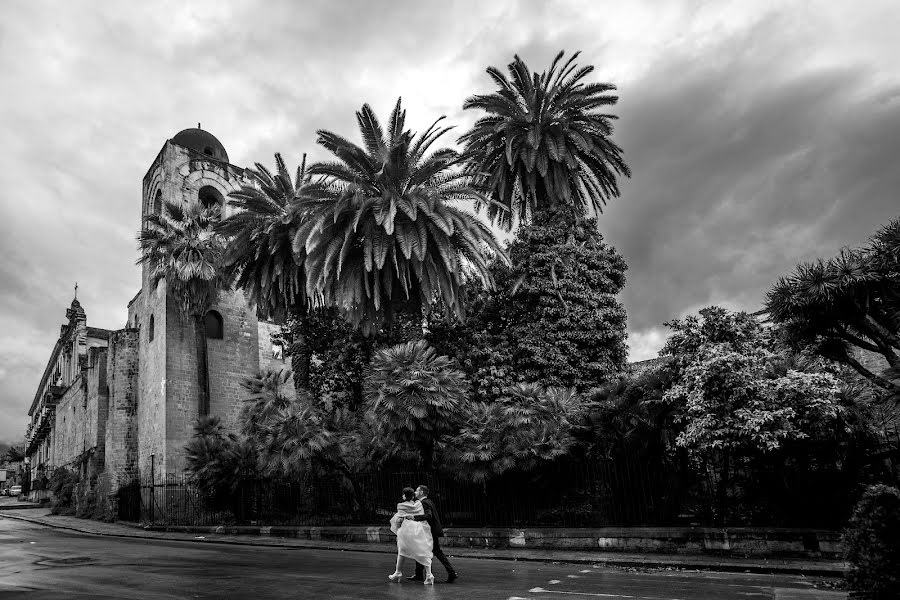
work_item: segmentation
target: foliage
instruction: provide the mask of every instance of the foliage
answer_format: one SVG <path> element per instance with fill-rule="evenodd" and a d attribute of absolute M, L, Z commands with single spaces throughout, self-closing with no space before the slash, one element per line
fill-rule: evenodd
<path fill-rule="evenodd" d="M 419 137 L 405 128 L 405 113 L 398 99 L 385 132 L 367 103 L 357 114 L 364 148 L 328 131 L 318 131 L 318 142 L 337 157 L 337 161 L 312 165 L 309 173 L 324 176 L 332 192 L 323 200 L 305 203 L 310 215 L 298 229 L 293 246 L 296 255 L 305 254 L 308 295 L 321 295 L 327 305 L 337 306 L 354 326 L 361 326 L 367 334 L 377 333 L 384 324 L 389 334 L 396 312 L 409 311 L 411 320 L 421 322 L 421 311 L 429 312 L 436 296 L 447 312 L 464 317 L 459 288 L 464 284 L 462 265 L 466 265 L 490 287 L 493 279 L 487 265 L 488 253 L 502 257 L 506 255 L 489 228 L 474 215 L 451 205 L 456 201 L 485 199 L 464 174 L 451 170 L 458 157 L 455 151 L 445 148 L 427 154 L 431 145 L 450 129 L 438 127 L 439 119 Z"/>
<path fill-rule="evenodd" d="M 873 598 L 900 598 L 900 491 L 894 487 L 877 485 L 867 488 L 855 509 L 843 539 L 846 549 L 849 566 L 846 576 L 851 590 L 871 593 Z"/>
<path fill-rule="evenodd" d="M 681 378 L 664 396 L 665 402 L 681 407 L 680 417 L 685 427 L 676 440 L 678 446 L 686 448 L 692 456 L 703 459 L 720 452 L 744 453 L 768 452 L 779 448 L 787 440 L 809 437 L 809 429 L 822 421 L 835 421 L 839 408 L 835 400 L 839 390 L 837 380 L 828 373 L 804 373 L 792 370 L 780 377 L 773 377 L 770 366 L 774 358 L 771 352 L 761 349 L 740 353 L 718 344 L 702 348 L 697 360 L 685 368 Z"/>
<path fill-rule="evenodd" d="M 250 182 L 231 194 L 229 204 L 238 209 L 217 226 L 216 230 L 227 239 L 223 263 L 225 277 L 230 283 L 246 292 L 250 301 L 255 304 L 259 318 L 282 320 L 298 306 L 305 307 L 308 302 L 306 294 L 306 276 L 303 266 L 303 255 L 295 256 L 292 246 L 295 233 L 303 218 L 302 203 L 320 197 L 325 192 L 321 185 L 311 182 L 304 163 L 297 169 L 296 179 L 293 180 L 280 154 L 275 153 L 276 173 L 272 173 L 262 164 L 256 162 L 255 169 L 244 170 Z"/>
<path fill-rule="evenodd" d="M 435 443 L 456 426 L 462 413 L 466 399 L 468 385 L 463 374 L 454 368 L 449 358 L 439 355 L 423 339 L 379 350 L 373 357 L 371 369 L 365 379 L 366 417 L 380 443 L 391 447 L 416 449 L 426 469 L 432 465 Z"/>
<path fill-rule="evenodd" d="M 506 388 L 521 380 L 515 369 L 513 358 L 515 342 L 509 335 L 510 324 L 505 309 L 509 299 L 502 289 L 488 290 L 478 286 L 476 281 L 467 286 L 467 313 L 471 316 L 463 323 L 455 320 L 431 321 L 425 337 L 438 353 L 450 357 L 466 375 L 471 385 L 470 400 L 475 401 L 492 401 L 502 396 Z"/>
<path fill-rule="evenodd" d="M 367 337 L 347 323 L 334 308 L 320 308 L 311 312 L 300 326 L 304 327 L 308 341 L 307 345 L 311 356 L 309 389 L 318 402 L 330 404 L 355 410 L 363 404 L 362 387 L 365 372 L 369 365 L 374 344 L 381 339 Z"/>
<path fill-rule="evenodd" d="M 768 292 L 766 307 L 774 322 L 782 326 L 790 343 L 797 348 L 812 350 L 825 357 L 850 366 L 876 385 L 900 398 L 900 384 L 866 367 L 857 357 L 859 350 L 880 354 L 893 369 L 900 368 L 900 244 L 900 219 L 896 219 L 872 236 L 864 248 L 844 249 L 834 258 L 799 264 L 791 275 L 781 278 Z"/>
<path fill-rule="evenodd" d="M 51 514 L 71 515 L 75 513 L 75 498 L 76 488 L 79 483 L 79 478 L 78 474 L 64 467 L 58 467 L 53 470 L 49 479 L 48 489 L 52 492 L 51 505 Z"/>
<path fill-rule="evenodd" d="M 327 466 L 349 476 L 364 463 L 366 450 L 361 443 L 366 431 L 352 411 L 326 403 L 315 405 L 308 394 L 302 394 L 295 399 L 285 394 L 288 374 L 269 371 L 246 380 L 242 386 L 248 391 L 239 419 L 241 433 L 258 457 L 258 473 L 264 477 L 287 481 L 295 480 L 319 466 Z"/>
<path fill-rule="evenodd" d="M 318 199 L 326 192 L 320 183 L 311 181 L 305 167 L 305 156 L 293 182 L 281 155 L 276 153 L 276 173 L 273 174 L 260 163 L 256 163 L 256 168 L 244 171 L 251 182 L 229 196 L 233 199 L 228 204 L 238 209 L 215 229 L 228 240 L 223 260 L 225 278 L 230 285 L 243 290 L 256 308 L 259 318 L 282 321 L 290 314 L 302 320 L 308 311 L 310 301 L 306 293 L 306 275 L 302 253 L 294 255 L 293 240 L 297 229 L 304 219 L 303 203 Z M 301 328 L 295 332 L 295 349 L 292 362 L 298 387 L 308 387 L 310 354 L 305 347 L 305 332 Z"/>
<path fill-rule="evenodd" d="M 257 455 L 254 447 L 245 440 L 241 440 L 234 434 L 226 431 L 219 417 L 206 416 L 198 419 L 194 425 L 194 434 L 185 447 L 187 473 L 190 479 L 214 506 L 227 506 L 238 489 L 257 476 Z"/>
<path fill-rule="evenodd" d="M 13 462 L 14 463 L 23 461 L 25 456 L 24 447 L 11 445 L 5 449 L 4 459 L 9 462 Z"/>
<path fill-rule="evenodd" d="M 673 373 L 669 364 L 634 375 L 626 374 L 593 390 L 590 397 L 585 440 L 589 450 L 608 458 L 616 455 L 641 456 L 664 459 L 666 449 L 674 444 L 674 426 L 670 407 L 661 401 L 664 393 L 672 385 Z"/>
<path fill-rule="evenodd" d="M 506 389 L 506 396 L 500 401 L 475 403 L 468 407 L 466 419 L 459 431 L 448 443 L 448 461 L 459 477 L 481 483 L 510 471 L 527 472 L 542 464 L 564 456 L 571 451 L 576 442 L 575 432 L 580 426 L 586 409 L 582 397 L 572 388 L 544 388 L 535 384 L 517 384 Z"/>
<path fill-rule="evenodd" d="M 504 296 L 500 309 L 508 326 L 507 334 L 513 347 L 513 362 L 516 373 L 526 381 L 546 386 L 563 386 L 585 391 L 606 381 L 624 368 L 627 358 L 625 341 L 626 313 L 616 296 L 624 286 L 626 265 L 621 255 L 604 242 L 592 218 L 567 219 L 564 215 L 571 215 L 570 209 L 538 214 L 532 224 L 520 229 L 510 248 L 511 268 L 498 278 L 498 288 L 502 281 Z"/>
<path fill-rule="evenodd" d="M 138 238 L 142 253 L 137 264 L 146 264 L 150 272 L 150 283 L 153 288 L 162 280 L 166 281 L 168 294 L 179 304 L 182 313 L 186 315 L 204 315 L 214 300 L 217 290 L 221 287 L 223 273 L 222 264 L 225 246 L 222 237 L 212 229 L 219 217 L 218 207 L 204 208 L 199 202 L 183 204 L 166 201 L 160 214 L 148 214 Z"/>
<path fill-rule="evenodd" d="M 471 96 L 464 104 L 464 109 L 480 109 L 488 112 L 459 141 L 465 144 L 464 155 L 468 170 L 490 189 L 497 204 L 487 204 L 488 218 L 509 229 L 515 218 L 526 220 L 540 211 L 563 205 L 574 206 L 580 215 L 586 210 L 601 211 L 608 198 L 618 196 L 617 175 L 630 176 L 630 170 L 621 157 L 622 151 L 611 139 L 613 115 L 601 112 L 618 101 L 618 97 L 609 94 L 616 86 L 606 83 L 585 83 L 583 79 L 594 70 L 593 66 L 578 66 L 575 62 L 578 52 L 562 63 L 564 52 L 560 52 L 551 63 L 549 71 L 533 73 L 518 55 L 509 66 L 509 80 L 498 68 L 490 67 L 487 72 L 499 89 L 490 94 Z"/>

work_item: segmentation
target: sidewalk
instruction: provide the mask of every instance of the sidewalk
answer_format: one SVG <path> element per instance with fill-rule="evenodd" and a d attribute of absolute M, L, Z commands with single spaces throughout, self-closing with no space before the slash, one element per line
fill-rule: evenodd
<path fill-rule="evenodd" d="M 448 547 L 446 552 L 454 557 L 484 559 L 597 564 L 621 567 L 656 568 L 670 568 L 735 572 L 792 574 L 815 576 L 841 577 L 845 566 L 843 561 L 794 559 L 770 559 L 660 554 L 642 554 L 609 552 L 519 549 L 495 549 Z M 84 534 L 203 543 L 222 543 L 257 546 L 366 552 L 393 554 L 397 551 L 390 543 L 354 543 L 325 540 L 315 540 L 257 535 L 236 535 L 212 533 L 216 528 L 197 528 L 196 532 L 150 531 L 137 524 L 100 522 L 72 517 L 51 515 L 48 509 L 44 508 L 20 508 L 0 512 L 0 518 L 11 518 Z"/>

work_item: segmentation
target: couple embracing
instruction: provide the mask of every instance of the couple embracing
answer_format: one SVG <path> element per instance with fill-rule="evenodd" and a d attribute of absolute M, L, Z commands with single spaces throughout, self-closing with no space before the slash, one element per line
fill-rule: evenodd
<path fill-rule="evenodd" d="M 448 574 L 447 583 L 453 583 L 458 576 L 440 547 L 439 539 L 444 533 L 433 501 L 428 498 L 429 488 L 422 484 L 414 490 L 408 487 L 403 489 L 403 501 L 397 504 L 397 511 L 391 520 L 391 531 L 397 535 L 398 554 L 395 572 L 389 576 L 390 581 L 399 582 L 402 578 L 401 567 L 405 557 L 416 561 L 415 575 L 406 579 L 414 581 L 423 581 L 425 585 L 433 585 L 435 579 L 431 569 L 432 556 L 442 563 Z"/>

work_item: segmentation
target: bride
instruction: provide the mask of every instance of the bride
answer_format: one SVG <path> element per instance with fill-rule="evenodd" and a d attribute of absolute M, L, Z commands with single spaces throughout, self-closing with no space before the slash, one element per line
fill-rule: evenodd
<path fill-rule="evenodd" d="M 409 558 L 425 567 L 425 585 L 434 585 L 434 578 L 431 569 L 433 539 L 430 527 L 427 522 L 411 520 L 413 516 L 423 515 L 424 511 L 420 502 L 414 499 L 415 491 L 407 486 L 403 491 L 404 501 L 397 504 L 397 513 L 391 518 L 390 525 L 391 531 L 396 534 L 398 551 L 396 569 L 389 577 L 390 581 L 399 582 L 402 577 L 401 568 L 404 558 Z"/>

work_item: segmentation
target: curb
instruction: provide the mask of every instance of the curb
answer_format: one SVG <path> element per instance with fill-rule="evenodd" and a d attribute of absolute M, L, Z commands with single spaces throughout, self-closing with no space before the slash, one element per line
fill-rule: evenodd
<path fill-rule="evenodd" d="M 617 559 L 608 557 L 582 558 L 510 556 L 487 555 L 468 552 L 462 547 L 446 547 L 455 558 L 525 562 L 583 564 L 593 564 L 615 567 L 638 568 L 670 568 L 687 570 L 740 573 L 797 575 L 844 578 L 844 569 L 831 568 L 751 564 L 747 565 L 707 562 L 682 562 L 674 563 L 658 559 L 636 560 L 629 558 Z M 88 535 L 134 539 L 148 539 L 170 541 L 219 544 L 290 549 L 395 554 L 394 548 L 379 548 L 377 543 L 369 545 L 358 543 L 349 548 L 323 544 L 302 545 L 302 538 L 288 538 L 301 542 L 288 544 L 278 543 L 278 538 L 271 538 L 272 542 L 266 543 L 228 539 L 183 539 L 151 534 L 167 532 L 165 527 L 144 527 L 137 524 L 120 522 L 120 526 L 141 530 L 151 535 L 137 535 L 125 533 L 109 533 L 92 531 L 67 525 L 51 523 L 18 515 L 6 513 L 2 516 L 51 528 L 66 530 Z M 170 532 L 183 534 L 204 533 L 212 535 L 223 535 L 214 531 L 220 527 L 206 527 L 193 532 L 179 531 Z"/>

